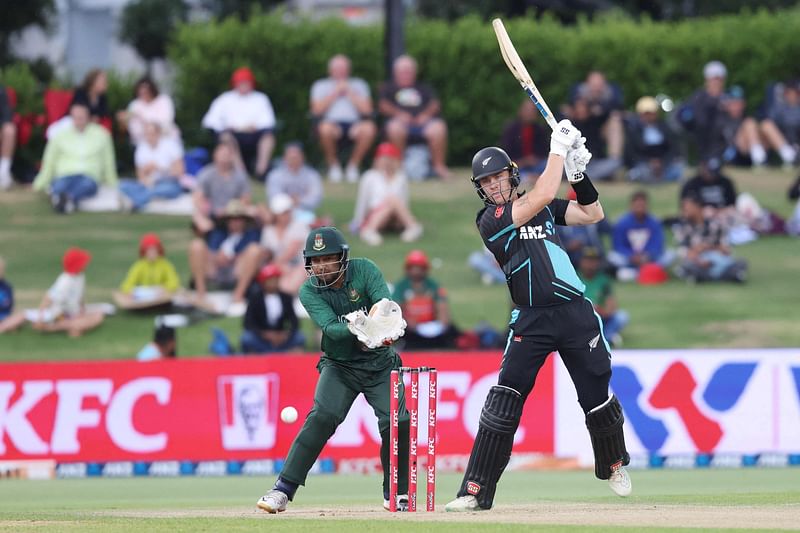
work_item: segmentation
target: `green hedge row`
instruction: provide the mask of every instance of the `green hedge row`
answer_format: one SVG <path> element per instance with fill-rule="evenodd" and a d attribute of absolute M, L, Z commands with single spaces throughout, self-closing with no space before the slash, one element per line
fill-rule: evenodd
<path fill-rule="evenodd" d="M 554 20 L 519 19 L 507 21 L 507 29 L 544 97 L 555 110 L 564 101 L 570 86 L 596 67 L 622 86 L 628 107 L 642 94 L 665 93 L 677 99 L 685 98 L 702 83 L 702 65 L 713 58 L 728 64 L 730 82 L 745 87 L 752 107 L 761 102 L 767 82 L 799 75 L 796 59 L 800 54 L 797 30 L 800 26 L 800 9 L 774 13 L 761 12 L 676 23 L 635 22 L 628 20 L 607 20 L 564 27 Z M 281 13 L 254 16 L 244 23 L 231 18 L 218 23 L 187 25 L 180 29 L 168 55 L 178 70 L 176 92 L 179 119 L 185 127 L 199 123 L 211 100 L 228 86 L 229 73 L 238 66 L 248 65 L 255 71 L 261 88 L 268 93 L 283 124 L 280 139 L 309 138 L 308 93 L 312 81 L 325 75 L 327 58 L 340 51 L 352 57 L 355 75 L 368 79 L 375 91 L 383 78 L 383 27 L 351 27 L 340 21 L 287 21 Z M 503 124 L 514 112 L 524 95 L 502 61 L 490 23 L 469 16 L 452 23 L 430 20 L 410 20 L 406 34 L 407 51 L 420 61 L 420 78 L 430 82 L 439 93 L 451 133 L 450 162 L 465 165 L 476 148 L 497 140 Z"/>

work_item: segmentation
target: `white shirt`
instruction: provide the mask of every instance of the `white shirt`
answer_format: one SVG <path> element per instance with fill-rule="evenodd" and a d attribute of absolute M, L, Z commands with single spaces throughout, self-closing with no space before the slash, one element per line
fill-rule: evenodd
<path fill-rule="evenodd" d="M 273 327 L 277 325 L 281 316 L 283 310 L 281 300 L 279 294 L 265 294 L 264 299 L 267 317 L 268 325 Z"/>
<path fill-rule="evenodd" d="M 335 122 L 352 123 L 356 122 L 361 119 L 361 115 L 352 100 L 346 96 L 339 96 L 326 110 L 323 115 L 326 120 Z M 330 77 L 318 80 L 312 85 L 311 96 L 312 101 L 322 100 L 332 94 L 336 88 L 338 81 Z M 347 82 L 351 90 L 359 96 L 367 99 L 370 95 L 369 87 L 363 79 L 357 78 L 349 78 Z"/>
<path fill-rule="evenodd" d="M 127 110 L 130 115 L 128 126 L 128 130 L 133 144 L 138 145 L 144 141 L 144 125 L 149 122 L 159 124 L 163 135 L 173 138 L 177 140 L 180 136 L 179 130 L 175 124 L 175 114 L 174 105 L 171 99 L 168 95 L 162 93 L 149 102 L 139 99 L 133 100 L 129 105 Z"/>
<path fill-rule="evenodd" d="M 263 93 L 256 91 L 251 91 L 243 95 L 237 91 L 231 90 L 220 95 L 213 101 L 202 121 L 202 125 L 217 132 L 228 130 L 241 131 L 251 128 L 260 129 L 275 128 L 275 114 L 269 98 Z"/>
<path fill-rule="evenodd" d="M 363 176 L 359 184 L 358 195 L 355 210 L 353 224 L 358 226 L 362 224 L 369 212 L 383 204 L 388 197 L 397 197 L 407 205 L 409 197 L 408 180 L 404 173 L 400 170 L 391 180 L 383 173 L 375 169 L 369 169 Z"/>
<path fill-rule="evenodd" d="M 301 221 L 294 219 L 289 224 L 280 236 L 274 225 L 265 226 L 262 231 L 261 240 L 261 245 L 272 253 L 273 257 L 279 257 L 289 245 L 299 242 L 304 243 L 308 233 L 309 229 L 307 225 Z M 297 256 L 289 262 L 293 265 L 300 265 L 304 263 L 301 246 Z"/>
<path fill-rule="evenodd" d="M 155 146 L 150 145 L 148 142 L 144 141 L 137 145 L 134 158 L 136 167 L 142 167 L 148 164 L 155 164 L 157 169 L 157 177 L 170 177 L 170 168 L 173 163 L 183 157 L 183 150 L 181 144 L 173 138 L 161 137 Z"/>
<path fill-rule="evenodd" d="M 52 302 L 49 309 L 56 317 L 61 315 L 72 316 L 76 316 L 80 314 L 85 284 L 85 278 L 83 274 L 73 275 L 62 272 L 48 291 L 48 296 Z"/>

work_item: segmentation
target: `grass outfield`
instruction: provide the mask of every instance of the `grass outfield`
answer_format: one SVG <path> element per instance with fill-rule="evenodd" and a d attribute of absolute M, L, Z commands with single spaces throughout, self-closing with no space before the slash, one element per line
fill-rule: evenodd
<path fill-rule="evenodd" d="M 745 286 L 715 285 L 693 287 L 674 280 L 655 288 L 630 284 L 617 286 L 619 304 L 631 313 L 632 321 L 624 333 L 627 348 L 706 347 L 761 347 L 800 346 L 800 331 L 794 320 L 798 292 L 796 274 L 800 269 L 800 241 L 786 237 L 769 237 L 736 249 L 736 253 L 751 262 L 750 280 Z M 157 231 L 165 241 L 169 257 L 175 262 L 185 284 L 188 277 L 186 250 L 190 236 L 187 218 L 114 214 L 79 214 L 67 217 L 54 214 L 43 196 L 19 189 L 0 195 L 0 254 L 8 260 L 7 277 L 16 289 L 18 307 L 35 306 L 59 272 L 62 252 L 70 245 L 82 245 L 94 253 L 94 260 L 87 273 L 88 301 L 108 301 L 136 254 L 138 239 L 145 231 Z M 456 323 L 468 328 L 485 319 L 501 330 L 508 319 L 507 291 L 501 286 L 484 286 L 465 263 L 470 252 L 482 246 L 473 222 L 479 202 L 466 177 L 468 171 L 460 169 L 456 183 L 425 183 L 412 186 L 412 209 L 425 225 L 424 239 L 412 246 L 391 237 L 380 249 L 368 248 L 352 237 L 353 255 L 373 257 L 391 282 L 401 275 L 403 256 L 413 247 L 422 248 L 438 261 L 433 274 L 448 288 Z M 0 337 L 0 361 L 131 358 L 152 334 L 152 315 L 125 314 L 112 317 L 99 329 L 78 340 L 67 340 L 63 336 L 42 334 L 29 329 Z M 795 175 L 783 171 L 765 170 L 758 173 L 731 170 L 740 190 L 751 191 L 763 205 L 787 217 L 793 208 L 784 195 Z M 220 326 L 235 340 L 240 332 L 240 320 L 216 318 L 179 331 L 179 355 L 205 355 L 210 338 L 209 326 Z M 326 199 L 320 213 L 332 215 L 341 227 L 351 218 L 355 192 L 354 185 L 327 185 Z M 614 220 L 625 211 L 633 185 L 613 182 L 599 186 L 607 214 Z M 654 214 L 663 216 L 677 213 L 677 184 L 650 187 Z M 263 201 L 261 189 L 254 196 Z"/>
<path fill-rule="evenodd" d="M 287 531 L 370 531 L 401 530 L 455 532 L 462 531 L 530 531 L 533 525 L 547 531 L 615 531 L 620 529 L 656 531 L 668 531 L 685 526 L 707 530 L 756 529 L 791 529 L 800 524 L 800 488 L 796 469 L 747 469 L 743 470 L 633 471 L 634 496 L 620 500 L 589 472 L 507 472 L 499 486 L 496 501 L 497 507 L 489 513 L 445 514 L 442 507 L 455 492 L 461 475 L 440 475 L 437 490 L 438 512 L 392 515 L 382 510 L 378 476 L 312 476 L 287 512 L 274 516 L 256 510 L 253 503 L 270 485 L 272 478 L 229 477 L 225 478 L 100 479 L 38 481 L 0 480 L 0 530 L 93 531 L 141 530 L 152 531 L 240 531 L 260 529 Z"/>

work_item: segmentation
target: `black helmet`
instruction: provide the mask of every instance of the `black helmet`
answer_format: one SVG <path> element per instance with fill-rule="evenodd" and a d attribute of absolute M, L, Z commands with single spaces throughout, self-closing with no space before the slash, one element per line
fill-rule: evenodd
<path fill-rule="evenodd" d="M 487 147 L 478 151 L 474 156 L 472 162 L 472 175 L 471 180 L 479 196 L 485 203 L 494 204 L 494 201 L 487 196 L 478 182 L 483 178 L 496 174 L 504 170 L 510 170 L 509 183 L 511 187 L 511 192 L 509 200 L 520 183 L 519 170 L 517 166 L 503 149 L 498 147 Z"/>
<path fill-rule="evenodd" d="M 312 280 L 312 284 L 316 287 L 329 287 L 338 281 L 347 269 L 349 262 L 349 247 L 343 235 L 337 228 L 330 226 L 326 226 L 312 230 L 307 237 L 303 253 L 307 273 Z M 338 271 L 339 275 L 335 280 L 329 283 L 322 283 L 320 279 L 313 273 L 311 266 L 311 259 L 314 257 L 332 255 L 339 254 L 340 267 Z"/>

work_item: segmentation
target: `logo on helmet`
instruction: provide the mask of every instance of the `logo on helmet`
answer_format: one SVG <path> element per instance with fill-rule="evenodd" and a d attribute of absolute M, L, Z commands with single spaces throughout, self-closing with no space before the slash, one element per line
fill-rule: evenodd
<path fill-rule="evenodd" d="M 486 167 L 488 163 L 492 158 L 492 156 L 490 156 L 488 157 L 482 161 L 482 166 L 485 167 Z"/>
<path fill-rule="evenodd" d="M 322 234 L 318 233 L 315 236 L 314 245 L 313 243 L 313 248 L 315 251 L 319 251 L 324 249 L 326 245 L 323 239 Z"/>

